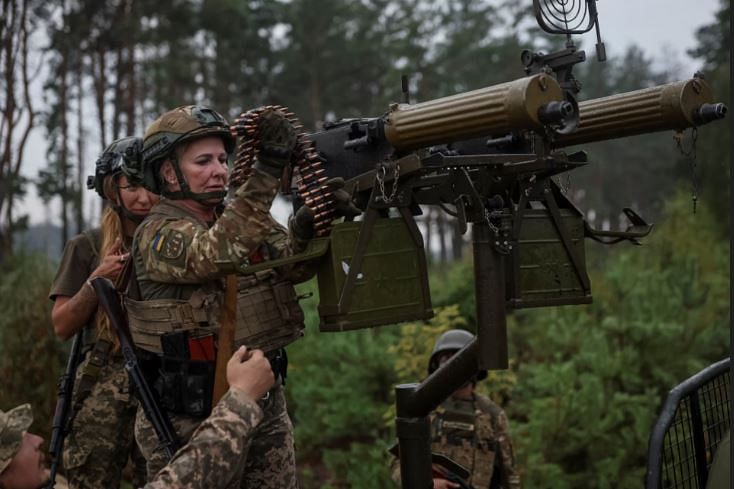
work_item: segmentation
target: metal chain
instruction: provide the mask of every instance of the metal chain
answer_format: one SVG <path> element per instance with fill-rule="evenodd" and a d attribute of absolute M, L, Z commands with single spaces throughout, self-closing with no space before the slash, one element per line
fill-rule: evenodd
<path fill-rule="evenodd" d="M 683 146 L 684 133 L 681 131 L 676 132 L 673 137 L 675 138 L 677 148 L 684 157 L 689 158 L 690 164 L 692 188 L 692 193 L 693 213 L 696 213 L 699 189 L 699 183 L 697 173 L 697 144 L 698 132 L 696 127 L 693 127 L 691 133 L 691 144 L 690 148 L 686 150 Z"/>
<path fill-rule="evenodd" d="M 393 180 L 392 185 L 391 192 L 389 196 L 386 195 L 385 184 L 385 179 L 386 173 L 385 165 L 381 165 L 376 175 L 376 179 L 381 193 L 381 197 L 384 203 L 388 203 L 392 202 L 395 197 L 397 193 L 399 176 L 400 172 L 400 165 L 396 163 L 393 174 Z"/>
<path fill-rule="evenodd" d="M 558 186 L 562 192 L 564 194 L 568 195 L 571 188 L 570 172 L 566 172 L 562 175 L 558 175 L 556 179 Z"/>
<path fill-rule="evenodd" d="M 494 211 L 490 212 L 485 205 L 483 208 L 483 216 L 490 230 L 494 234 L 495 238 L 499 238 L 499 227 L 495 226 L 491 221 L 491 218 L 497 216 L 499 213 L 501 216 L 501 211 Z M 467 169 L 462 166 L 462 170 L 470 186 L 475 197 L 476 198 L 481 201 L 481 197 L 476 189 Z"/>

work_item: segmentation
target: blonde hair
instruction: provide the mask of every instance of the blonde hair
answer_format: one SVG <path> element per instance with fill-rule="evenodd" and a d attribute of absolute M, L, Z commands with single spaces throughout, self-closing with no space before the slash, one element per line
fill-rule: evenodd
<path fill-rule="evenodd" d="M 113 248 L 118 238 L 124 243 L 124 238 L 123 227 L 121 219 L 117 211 L 111 206 L 107 205 L 104 210 L 101 219 L 101 243 L 99 253 L 100 258 L 108 255 Z M 116 334 L 111 331 L 111 326 L 108 317 L 102 310 L 98 308 L 95 319 L 97 338 L 101 338 L 112 342 L 116 351 L 119 347 L 119 341 Z M 118 201 L 118 186 L 116 176 L 108 175 L 103 182 L 103 193 L 108 201 L 121 205 Z"/>

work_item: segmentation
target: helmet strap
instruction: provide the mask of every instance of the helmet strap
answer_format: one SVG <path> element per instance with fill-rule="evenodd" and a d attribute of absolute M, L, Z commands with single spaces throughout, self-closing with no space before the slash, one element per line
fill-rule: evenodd
<path fill-rule="evenodd" d="M 121 190 L 119 186 L 115 185 L 117 196 L 120 203 L 119 205 L 113 201 L 111 204 L 112 209 L 122 218 L 125 218 L 133 222 L 138 225 L 143 221 L 145 217 L 134 213 L 127 209 L 124 204 L 121 195 Z"/>

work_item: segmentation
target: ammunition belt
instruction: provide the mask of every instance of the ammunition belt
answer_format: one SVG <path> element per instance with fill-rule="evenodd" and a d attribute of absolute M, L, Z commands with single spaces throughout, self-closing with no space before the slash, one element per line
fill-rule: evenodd
<path fill-rule="evenodd" d="M 330 230 L 330 224 L 334 217 L 334 208 L 335 204 L 332 191 L 326 189 L 323 185 L 328 179 L 322 166 L 322 161 L 317 152 L 313 143 L 304 132 L 300 132 L 297 137 L 296 146 L 291 157 L 291 171 L 297 172 L 295 180 L 299 198 L 315 213 L 314 224 L 315 236 L 327 236 Z M 260 135 L 260 118 L 264 112 L 271 110 L 278 111 L 286 117 L 298 131 L 303 127 L 295 116 L 288 108 L 277 105 L 270 105 L 257 108 L 241 113 L 231 128 L 233 134 L 240 137 L 235 160 L 230 178 L 231 184 L 237 187 L 243 184 L 249 176 L 258 153 L 258 142 Z M 283 179 L 287 185 L 292 175 Z"/>

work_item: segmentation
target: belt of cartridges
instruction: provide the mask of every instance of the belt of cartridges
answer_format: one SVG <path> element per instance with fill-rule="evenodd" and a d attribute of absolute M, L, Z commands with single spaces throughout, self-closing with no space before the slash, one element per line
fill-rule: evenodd
<path fill-rule="evenodd" d="M 314 229 L 316 236 L 327 236 L 330 229 L 330 224 L 334 217 L 334 205 L 333 192 L 323 186 L 328 179 L 322 166 L 322 162 L 312 142 L 304 132 L 299 132 L 297 138 L 295 149 L 291 154 L 291 168 L 295 173 L 295 180 L 298 194 L 305 204 L 315 212 Z M 236 187 L 242 185 L 248 178 L 258 153 L 258 142 L 260 135 L 260 118 L 265 111 L 270 110 L 278 111 L 288 119 L 298 131 L 303 128 L 294 113 L 285 107 L 277 105 L 270 105 L 257 108 L 241 113 L 231 128 L 232 132 L 239 140 L 230 181 Z"/>

